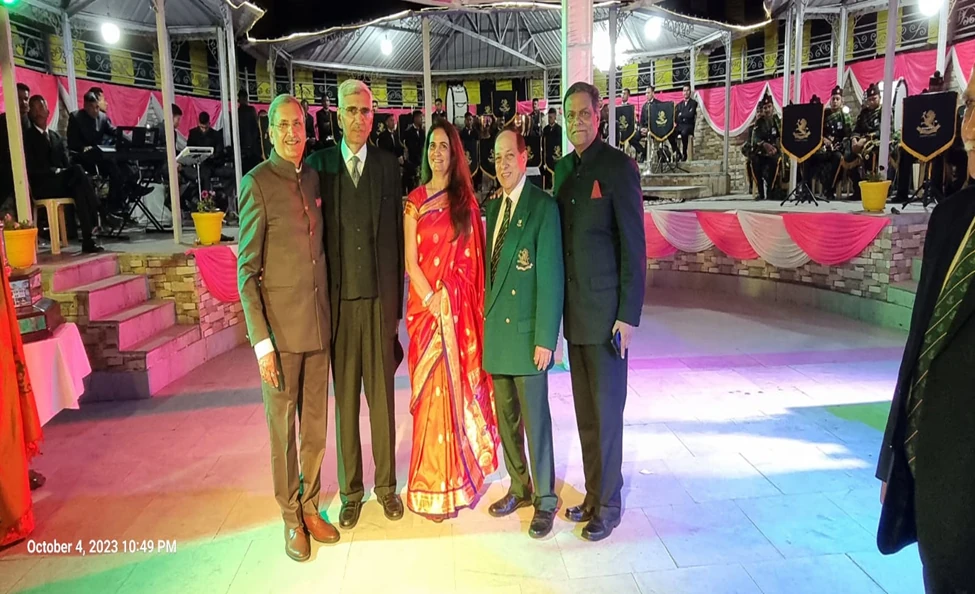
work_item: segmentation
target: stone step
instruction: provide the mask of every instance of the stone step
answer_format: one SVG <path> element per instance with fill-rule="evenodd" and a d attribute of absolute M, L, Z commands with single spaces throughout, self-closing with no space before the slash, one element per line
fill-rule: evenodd
<path fill-rule="evenodd" d="M 148 399 L 169 384 L 185 375 L 207 360 L 206 342 L 202 339 L 198 325 L 174 325 L 159 332 L 121 352 L 122 365 L 93 372 L 87 381 L 84 402 L 114 400 Z"/>
<path fill-rule="evenodd" d="M 150 300 L 135 306 L 121 310 L 99 320 L 91 322 L 89 326 L 93 327 L 103 326 L 115 331 L 118 351 L 126 351 L 135 345 L 176 324 L 176 315 L 175 302 L 168 300 Z"/>
<path fill-rule="evenodd" d="M 699 186 L 705 189 L 703 196 L 721 196 L 729 194 L 729 183 L 727 175 L 720 173 L 668 173 L 642 177 L 643 186 Z"/>
<path fill-rule="evenodd" d="M 918 258 L 912 258 L 911 276 L 912 280 L 916 281 L 920 281 L 922 263 L 922 259 Z"/>
<path fill-rule="evenodd" d="M 64 261 L 52 262 L 43 262 L 38 266 L 42 274 L 42 282 L 45 293 L 55 292 L 60 293 L 69 291 L 76 287 L 85 285 L 117 275 L 119 271 L 118 263 L 116 254 L 96 254 L 90 255 L 84 254 Z"/>
<path fill-rule="evenodd" d="M 710 196 L 707 188 L 699 186 L 642 186 L 642 192 L 645 200 L 693 200 Z"/>
<path fill-rule="evenodd" d="M 116 275 L 72 288 L 68 292 L 77 294 L 86 305 L 87 317 L 88 321 L 99 321 L 107 318 L 112 314 L 118 312 L 147 301 L 149 296 L 148 281 L 144 275 Z"/>
<path fill-rule="evenodd" d="M 887 301 L 894 304 L 911 309 L 913 308 L 917 290 L 917 281 L 903 281 L 901 282 L 893 283 L 889 286 L 887 296 Z"/>

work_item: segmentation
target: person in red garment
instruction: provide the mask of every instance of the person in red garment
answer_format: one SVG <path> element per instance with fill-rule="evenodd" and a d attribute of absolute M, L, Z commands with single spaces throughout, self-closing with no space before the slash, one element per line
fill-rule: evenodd
<path fill-rule="evenodd" d="M 29 475 L 29 461 L 38 452 L 42 431 L 29 379 L 9 281 L 10 272 L 0 256 L 0 349 L 0 462 L 0 548 L 15 543 L 27 537 L 35 529 Z"/>

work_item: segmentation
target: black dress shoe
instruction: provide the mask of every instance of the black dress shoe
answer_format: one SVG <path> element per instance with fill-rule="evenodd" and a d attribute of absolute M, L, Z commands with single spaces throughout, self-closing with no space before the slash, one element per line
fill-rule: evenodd
<path fill-rule="evenodd" d="M 354 528 L 359 520 L 362 506 L 362 501 L 357 502 L 347 502 L 342 506 L 339 517 L 340 525 L 343 529 L 349 529 Z"/>
<path fill-rule="evenodd" d="M 593 517 L 594 513 L 593 508 L 586 505 L 586 503 L 578 506 L 567 508 L 565 512 L 565 516 L 568 520 L 579 523 L 588 522 Z"/>
<path fill-rule="evenodd" d="M 588 541 L 595 542 L 602 540 L 610 536 L 614 528 L 618 526 L 620 522 L 618 518 L 614 520 L 603 520 L 599 515 L 594 515 L 587 525 L 582 529 L 582 537 Z"/>
<path fill-rule="evenodd" d="M 399 495 L 394 493 L 379 497 L 379 501 L 383 508 L 385 517 L 390 520 L 398 520 L 402 518 L 404 514 L 404 508 L 403 503 Z"/>
<path fill-rule="evenodd" d="M 104 251 L 103 247 L 97 244 L 92 240 L 87 240 L 82 242 L 82 252 L 88 254 L 100 253 Z"/>
<path fill-rule="evenodd" d="M 542 538 L 549 534 L 552 528 L 555 512 L 551 511 L 536 510 L 529 528 L 529 535 L 531 538 L 538 539 Z"/>
<path fill-rule="evenodd" d="M 520 499 L 510 494 L 508 494 L 490 506 L 488 510 L 491 517 L 503 517 L 509 515 L 520 508 L 533 505 L 530 499 Z"/>

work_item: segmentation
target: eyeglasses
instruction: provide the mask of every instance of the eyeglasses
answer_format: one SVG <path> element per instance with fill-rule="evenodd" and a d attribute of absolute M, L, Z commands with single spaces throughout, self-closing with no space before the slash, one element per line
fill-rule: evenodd
<path fill-rule="evenodd" d="M 364 119 L 368 119 L 373 113 L 373 109 L 369 107 L 357 108 L 353 106 L 350 106 L 343 109 L 344 113 L 350 118 L 355 118 L 357 114 L 362 116 Z"/>
<path fill-rule="evenodd" d="M 285 134 L 291 131 L 302 130 L 304 126 L 304 122 L 296 120 L 292 122 L 280 122 L 272 126 L 280 133 Z"/>

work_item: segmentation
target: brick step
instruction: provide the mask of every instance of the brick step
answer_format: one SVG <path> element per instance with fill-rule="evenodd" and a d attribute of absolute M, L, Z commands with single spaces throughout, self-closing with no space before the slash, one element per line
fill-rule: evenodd
<path fill-rule="evenodd" d="M 94 372 L 86 382 L 86 390 L 83 401 L 146 399 L 159 392 L 162 388 L 185 375 L 207 360 L 206 342 L 202 339 L 198 325 L 174 325 L 163 330 L 119 353 L 122 365 Z"/>
<path fill-rule="evenodd" d="M 643 176 L 642 185 L 655 187 L 670 186 L 699 186 L 705 189 L 704 196 L 714 196 L 727 195 L 729 191 L 729 180 L 727 175 L 720 173 L 670 173 L 657 175 Z"/>
<path fill-rule="evenodd" d="M 106 327 L 115 331 L 119 351 L 126 351 L 139 343 L 176 324 L 175 302 L 167 300 L 150 300 L 132 307 L 121 310 L 99 320 L 90 323 L 88 327 Z"/>
<path fill-rule="evenodd" d="M 718 174 L 722 171 L 723 161 L 719 160 L 695 160 L 693 161 L 682 162 L 678 164 L 680 168 L 691 174 L 706 174 L 711 173 Z M 646 176 L 648 172 L 646 163 L 641 163 L 641 171 Z"/>
<path fill-rule="evenodd" d="M 915 301 L 918 283 L 915 281 L 904 281 L 902 282 L 893 283 L 888 287 L 887 301 L 907 308 L 912 309 Z"/>
<path fill-rule="evenodd" d="M 676 199 L 691 200 L 708 197 L 710 194 L 707 188 L 700 186 L 642 186 L 642 192 L 645 200 L 650 199 L 672 200 Z"/>
<path fill-rule="evenodd" d="M 919 281 L 920 279 L 922 263 L 922 259 L 918 258 L 912 258 L 911 274 L 911 278 L 915 281 Z"/>
<path fill-rule="evenodd" d="M 117 275 L 119 271 L 117 254 L 83 254 L 76 257 L 55 262 L 43 262 L 38 266 L 42 274 L 42 282 L 45 293 L 61 293 L 70 291 L 75 287 L 90 284 Z"/>
<path fill-rule="evenodd" d="M 88 320 L 93 321 L 103 320 L 115 313 L 147 301 L 149 296 L 148 283 L 147 278 L 143 275 L 116 275 L 87 284 L 72 288 L 68 292 L 77 294 L 82 297 L 82 301 L 86 301 Z"/>

